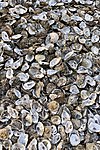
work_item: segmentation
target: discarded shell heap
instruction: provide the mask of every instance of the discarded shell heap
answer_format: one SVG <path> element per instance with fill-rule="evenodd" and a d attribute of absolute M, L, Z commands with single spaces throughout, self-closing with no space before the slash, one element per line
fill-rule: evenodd
<path fill-rule="evenodd" d="M 56 150 L 100 150 L 100 0 L 24 0 L 0 0 L 0 150 Z"/>

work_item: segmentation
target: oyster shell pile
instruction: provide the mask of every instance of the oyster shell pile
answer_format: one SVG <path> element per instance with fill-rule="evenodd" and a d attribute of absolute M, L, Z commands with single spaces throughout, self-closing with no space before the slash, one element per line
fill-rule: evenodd
<path fill-rule="evenodd" d="M 100 0 L 0 0 L 0 150 L 56 150 L 100 150 Z"/>

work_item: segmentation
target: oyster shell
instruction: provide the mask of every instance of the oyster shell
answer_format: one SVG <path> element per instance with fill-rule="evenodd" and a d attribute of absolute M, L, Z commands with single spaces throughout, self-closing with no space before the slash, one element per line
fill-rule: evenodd
<path fill-rule="evenodd" d="M 55 58 L 50 61 L 50 68 L 52 68 L 58 64 L 60 62 L 61 58 L 62 57 L 57 57 L 59 58 Z"/>
<path fill-rule="evenodd" d="M 29 77 L 29 74 L 27 73 L 21 73 L 23 72 L 19 73 L 18 72 L 17 76 L 20 80 L 21 81 L 25 82 L 28 81 Z"/>
<path fill-rule="evenodd" d="M 28 141 L 28 134 L 22 133 L 19 135 L 18 142 L 19 143 L 23 145 L 26 146 Z"/>
<path fill-rule="evenodd" d="M 36 131 L 39 136 L 42 136 L 44 132 L 44 126 L 42 122 L 38 122 L 38 124 L 36 126 Z"/>
<path fill-rule="evenodd" d="M 80 142 L 80 138 L 78 133 L 73 133 L 75 132 L 71 133 L 70 138 L 70 142 L 72 146 L 75 146 L 79 145 Z"/>
<path fill-rule="evenodd" d="M 25 146 L 22 144 L 18 143 L 14 143 L 12 146 L 12 150 L 20 149 L 21 150 L 25 150 Z"/>
<path fill-rule="evenodd" d="M 88 21 L 93 21 L 93 16 L 91 16 L 91 15 L 86 13 L 85 16 L 85 20 Z"/>
<path fill-rule="evenodd" d="M 35 85 L 36 84 L 35 81 L 30 81 L 28 82 L 27 82 L 23 84 L 22 85 L 22 86 L 24 90 L 28 90 L 32 89 Z"/>
<path fill-rule="evenodd" d="M 52 101 L 47 104 L 48 108 L 52 114 L 56 114 L 57 112 L 59 107 L 59 103 L 55 101 Z"/>
<path fill-rule="evenodd" d="M 14 74 L 13 70 L 10 68 L 8 68 L 6 74 L 6 78 L 9 79 L 13 78 L 13 74 Z"/>
<path fill-rule="evenodd" d="M 15 8 L 14 8 L 16 13 L 21 15 L 26 13 L 27 12 L 27 8 L 21 5 L 16 5 Z"/>

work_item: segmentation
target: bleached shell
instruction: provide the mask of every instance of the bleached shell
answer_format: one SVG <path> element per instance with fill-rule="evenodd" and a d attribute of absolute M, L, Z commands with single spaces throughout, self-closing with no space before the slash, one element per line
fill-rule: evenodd
<path fill-rule="evenodd" d="M 57 85 L 58 87 L 63 86 L 66 84 L 67 78 L 64 76 L 63 76 L 59 78 L 57 82 Z"/>
<path fill-rule="evenodd" d="M 77 69 L 78 64 L 75 60 L 71 60 L 69 61 L 68 62 L 68 63 L 72 69 Z"/>
<path fill-rule="evenodd" d="M 47 71 L 47 75 L 50 76 L 51 76 L 57 73 L 58 71 L 59 70 L 48 69 Z"/>
<path fill-rule="evenodd" d="M 84 73 L 82 74 L 87 73 L 88 73 L 88 69 L 87 68 L 83 66 L 79 66 L 77 70 L 77 73 L 81 74 Z M 86 84 L 86 82 L 83 83 Z"/>
<path fill-rule="evenodd" d="M 72 49 L 76 52 L 77 52 L 81 51 L 83 46 L 81 45 L 83 44 L 75 43 L 73 44 L 72 45 Z"/>
<path fill-rule="evenodd" d="M 93 21 L 93 16 L 89 15 L 90 14 L 85 14 L 85 20 L 88 21 Z"/>
<path fill-rule="evenodd" d="M 82 21 L 84 19 L 82 17 L 73 15 L 72 17 L 71 15 L 71 19 L 75 21 Z"/>
<path fill-rule="evenodd" d="M 79 92 L 79 90 L 77 86 L 76 85 L 72 85 L 70 88 L 70 92 L 73 94 L 78 94 Z"/>
<path fill-rule="evenodd" d="M 62 57 L 57 57 L 59 58 L 55 58 L 50 61 L 50 68 L 52 68 L 58 64 L 60 62 L 61 58 Z"/>
<path fill-rule="evenodd" d="M 1 2 L 0 0 L 0 9 L 4 8 L 8 6 L 8 2 Z"/>
<path fill-rule="evenodd" d="M 44 144 L 43 142 L 39 142 L 38 145 L 38 150 L 47 150 L 47 148 Z"/>
<path fill-rule="evenodd" d="M 14 60 L 12 59 L 14 58 L 9 58 L 5 64 L 5 67 L 8 68 L 12 66 Z"/>
<path fill-rule="evenodd" d="M 86 23 L 82 21 L 79 25 L 80 28 L 82 29 L 86 28 Z"/>
<path fill-rule="evenodd" d="M 12 69 L 16 69 L 20 67 L 22 65 L 23 61 L 23 57 L 20 57 L 19 59 L 12 64 Z"/>
<path fill-rule="evenodd" d="M 52 124 L 59 125 L 61 122 L 60 116 L 56 115 L 52 115 L 54 116 L 51 116 L 51 120 Z"/>
<path fill-rule="evenodd" d="M 1 129 L 0 130 L 0 140 L 7 140 L 9 137 L 9 130 L 7 128 L 3 128 Z"/>
<path fill-rule="evenodd" d="M 83 35 L 83 31 L 79 28 L 76 26 L 73 27 L 73 28 L 75 32 L 79 35 Z"/>
<path fill-rule="evenodd" d="M 29 74 L 28 73 L 24 73 L 22 72 L 18 74 L 17 73 L 17 77 L 19 77 L 20 81 L 26 82 L 26 80 L 27 82 L 29 78 Z"/>
<path fill-rule="evenodd" d="M 89 95 L 89 92 L 86 90 L 82 90 L 81 93 L 81 98 L 83 99 L 87 99 Z"/>
<path fill-rule="evenodd" d="M 0 56 L 0 62 L 1 64 L 4 60 L 4 57 L 2 56 Z"/>
<path fill-rule="evenodd" d="M 14 50 L 15 53 L 21 56 L 23 55 L 22 52 L 23 52 L 22 49 L 17 48 L 19 47 L 15 47 Z"/>
<path fill-rule="evenodd" d="M 26 146 L 28 141 L 28 134 L 22 133 L 21 133 L 18 139 L 18 143 L 22 144 L 22 145 Z"/>
<path fill-rule="evenodd" d="M 10 68 L 8 68 L 6 74 L 6 78 L 9 79 L 13 78 L 13 74 L 14 74 L 13 70 Z"/>
<path fill-rule="evenodd" d="M 26 61 L 31 62 L 33 61 L 34 57 L 34 55 L 32 54 L 27 54 L 25 57 Z"/>
<path fill-rule="evenodd" d="M 91 50 L 93 53 L 93 54 L 98 55 L 99 53 L 99 48 L 95 46 L 93 46 L 92 45 Z"/>
<path fill-rule="evenodd" d="M 87 37 L 91 36 L 90 35 L 90 29 L 86 27 L 86 28 L 83 29 L 84 35 Z"/>
<path fill-rule="evenodd" d="M 95 43 L 99 41 L 99 36 L 97 35 L 92 35 L 91 39 L 92 43 Z"/>
<path fill-rule="evenodd" d="M 65 62 L 66 61 L 70 58 L 71 58 L 71 57 L 74 53 L 74 51 L 70 51 L 72 52 L 68 52 L 64 57 Z"/>
<path fill-rule="evenodd" d="M 35 68 L 30 68 L 29 71 L 29 73 L 32 79 L 40 79 L 44 77 L 44 74 L 42 72 L 41 73 L 39 69 Z"/>
<path fill-rule="evenodd" d="M 92 63 L 91 60 L 84 58 L 82 61 L 82 66 L 86 67 L 87 68 L 91 68 L 92 67 Z"/>
<path fill-rule="evenodd" d="M 25 150 L 25 146 L 22 144 L 18 143 L 14 143 L 14 145 L 12 145 L 12 150 L 18 149 L 19 148 L 21 150 Z"/>
<path fill-rule="evenodd" d="M 32 140 L 29 144 L 27 148 L 29 149 L 27 150 L 32 150 L 33 149 L 37 150 L 37 140 L 35 138 L 33 139 Z"/>
<path fill-rule="evenodd" d="M 91 95 L 86 99 L 82 101 L 83 106 L 90 106 L 94 104 L 96 99 L 97 95 L 96 93 L 91 93 L 93 94 L 89 94 Z"/>
<path fill-rule="evenodd" d="M 36 34 L 35 31 L 35 27 L 31 25 L 28 25 L 28 27 L 26 29 L 30 35 L 35 35 Z"/>
<path fill-rule="evenodd" d="M 57 2 L 55 1 L 57 0 L 50 0 L 49 2 L 49 6 L 55 6 Z"/>
<path fill-rule="evenodd" d="M 29 66 L 27 62 L 25 62 L 21 69 L 21 71 L 25 71 L 30 68 L 29 67 Z"/>
<path fill-rule="evenodd" d="M 21 5 L 16 5 L 15 8 L 15 12 L 18 14 L 25 14 L 27 12 L 27 8 Z"/>
<path fill-rule="evenodd" d="M 95 86 L 96 84 L 96 82 L 91 76 L 87 75 L 85 79 L 85 82 L 92 86 Z"/>
<path fill-rule="evenodd" d="M 39 136 L 42 136 L 44 132 L 44 126 L 42 122 L 38 122 L 38 124 L 36 126 L 36 131 Z"/>
<path fill-rule="evenodd" d="M 39 115 L 36 111 L 32 111 L 32 117 L 33 123 L 38 123 L 39 117 Z"/>
<path fill-rule="evenodd" d="M 1 36 L 2 36 L 2 40 L 8 42 L 10 41 L 10 39 L 7 33 L 8 32 L 2 31 Z"/>
<path fill-rule="evenodd" d="M 85 38 L 80 36 L 78 39 L 81 44 L 85 44 L 86 40 Z"/>
<path fill-rule="evenodd" d="M 32 148 L 36 150 L 37 150 L 37 140 L 35 138 L 33 139 L 32 140 L 29 144 L 28 146 L 28 150 L 32 150 Z"/>
<path fill-rule="evenodd" d="M 91 122 L 88 126 L 88 129 L 92 132 L 100 132 L 100 124 L 96 124 L 98 123 Z"/>
<path fill-rule="evenodd" d="M 57 111 L 59 107 L 59 103 L 55 101 L 52 101 L 47 104 L 48 108 L 51 112 L 51 113 L 56 114 Z"/>
<path fill-rule="evenodd" d="M 32 115 L 27 111 L 23 109 L 21 112 L 24 125 L 28 127 L 29 126 L 32 124 Z"/>
<path fill-rule="evenodd" d="M 48 13 L 45 12 L 43 12 L 37 15 L 34 15 L 32 18 L 35 20 L 47 21 L 47 17 L 46 14 Z"/>
<path fill-rule="evenodd" d="M 50 42 L 53 43 L 57 43 L 57 42 L 59 38 L 58 34 L 54 32 L 53 32 L 49 34 L 50 38 Z"/>
<path fill-rule="evenodd" d="M 21 98 L 21 92 L 18 90 L 14 88 L 13 91 L 15 95 L 19 98 Z"/>
<path fill-rule="evenodd" d="M 78 135 L 74 133 L 73 132 L 70 136 L 70 142 L 72 146 L 76 146 L 79 145 L 80 141 L 80 139 L 79 135 Z"/>
<path fill-rule="evenodd" d="M 46 145 L 47 149 L 47 150 L 51 150 L 51 144 L 49 140 L 45 139 L 43 139 L 42 142 Z"/>
<path fill-rule="evenodd" d="M 65 131 L 67 133 L 71 133 L 73 129 L 73 125 L 71 121 L 66 121 L 66 123 L 64 123 Z"/>
<path fill-rule="evenodd" d="M 36 83 L 33 81 L 28 81 L 30 82 L 26 82 L 26 83 L 22 85 L 23 89 L 28 90 L 32 89 L 35 85 Z"/>
<path fill-rule="evenodd" d="M 35 55 L 35 60 L 40 63 L 44 60 L 45 60 L 45 56 L 43 55 L 37 54 L 39 55 Z"/>
<path fill-rule="evenodd" d="M 11 38 L 14 40 L 16 40 L 22 37 L 22 35 L 20 34 L 16 34 L 15 36 L 14 34 Z"/>
<path fill-rule="evenodd" d="M 51 141 L 53 144 L 57 144 L 61 139 L 61 135 L 58 133 L 54 135 L 53 134 Z"/>
<path fill-rule="evenodd" d="M 12 118 L 18 118 L 18 111 L 17 110 L 12 108 L 13 107 L 8 106 L 7 109 L 7 110 L 9 114 Z"/>
<path fill-rule="evenodd" d="M 66 125 L 66 121 L 70 120 L 70 115 L 67 111 L 63 110 L 61 116 L 61 123 L 64 125 Z"/>
<path fill-rule="evenodd" d="M 43 47 L 39 47 L 36 49 L 36 53 L 46 50 L 48 50 L 48 48 L 44 46 L 45 47 L 41 46 Z"/>

